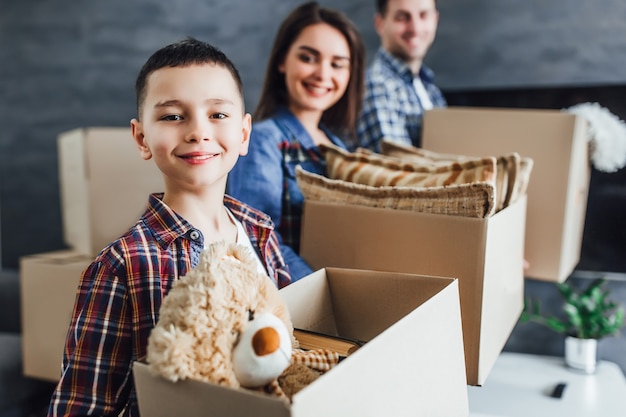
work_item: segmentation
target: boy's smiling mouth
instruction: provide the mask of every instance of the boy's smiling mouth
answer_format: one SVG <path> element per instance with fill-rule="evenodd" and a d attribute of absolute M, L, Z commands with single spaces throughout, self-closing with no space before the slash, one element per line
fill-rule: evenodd
<path fill-rule="evenodd" d="M 188 153 L 180 155 L 178 157 L 185 160 L 185 161 L 192 162 L 202 162 L 211 159 L 219 154 L 199 152 L 190 152 L 192 153 Z"/>

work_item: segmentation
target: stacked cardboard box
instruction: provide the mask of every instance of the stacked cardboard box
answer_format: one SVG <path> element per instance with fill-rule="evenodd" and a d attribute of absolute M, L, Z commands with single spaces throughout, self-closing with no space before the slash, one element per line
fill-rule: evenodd
<path fill-rule="evenodd" d="M 92 257 L 73 251 L 60 251 L 26 256 L 20 258 L 20 273 L 23 345 L 23 371 L 26 376 L 55 382 L 60 377 L 63 348 L 70 321 L 80 275 L 91 261 Z"/>
<path fill-rule="evenodd" d="M 587 125 L 582 117 L 557 110 L 506 109 L 450 107 L 446 109 L 436 109 L 426 112 L 424 118 L 423 147 L 429 150 L 477 156 L 494 153 L 499 154 L 515 151 L 534 160 L 532 176 L 528 190 L 528 211 L 525 244 L 525 256 L 531 266 L 526 272 L 527 277 L 548 281 L 563 282 L 573 271 L 580 259 L 582 240 L 591 170 L 588 150 Z"/>
<path fill-rule="evenodd" d="M 133 225 L 144 211 L 150 193 L 164 191 L 162 176 L 153 161 L 142 160 L 129 128 L 89 128 L 77 129 L 60 134 L 58 140 L 60 189 L 64 239 L 67 245 L 78 252 L 94 256 L 108 244 L 117 238 Z"/>
<path fill-rule="evenodd" d="M 55 381 L 60 375 L 63 346 L 70 319 L 80 275 L 99 251 L 122 234 L 136 222 L 145 208 L 149 193 L 163 191 L 162 176 L 152 161 L 142 161 L 129 128 L 87 128 L 72 130 L 58 135 L 59 178 L 64 239 L 70 250 L 25 256 L 20 259 L 20 276 L 22 291 L 23 371 L 26 376 Z"/>

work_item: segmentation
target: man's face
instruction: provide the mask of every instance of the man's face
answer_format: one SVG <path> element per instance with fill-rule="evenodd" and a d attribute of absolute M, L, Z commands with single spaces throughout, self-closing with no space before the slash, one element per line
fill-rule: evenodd
<path fill-rule="evenodd" d="M 415 70 L 419 70 L 423 60 L 435 37 L 438 20 L 438 14 L 435 4 L 435 0 L 389 0 L 385 15 L 375 14 L 375 27 L 381 39 L 382 46 L 393 55 L 409 64 Z"/>

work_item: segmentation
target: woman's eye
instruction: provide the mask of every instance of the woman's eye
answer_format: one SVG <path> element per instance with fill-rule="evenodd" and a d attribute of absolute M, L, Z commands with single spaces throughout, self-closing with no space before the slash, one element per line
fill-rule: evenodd
<path fill-rule="evenodd" d="M 348 64 L 343 62 L 333 62 L 332 65 L 332 67 L 336 69 L 340 69 L 347 68 L 348 66 Z"/>
<path fill-rule="evenodd" d="M 299 58 L 302 62 L 309 63 L 314 62 L 314 60 L 315 60 L 313 56 L 309 54 L 301 54 L 300 53 Z"/>
<path fill-rule="evenodd" d="M 175 114 L 171 114 L 173 115 L 166 115 L 162 117 L 161 116 L 161 120 L 170 121 L 178 121 L 182 120 L 182 116 Z"/>

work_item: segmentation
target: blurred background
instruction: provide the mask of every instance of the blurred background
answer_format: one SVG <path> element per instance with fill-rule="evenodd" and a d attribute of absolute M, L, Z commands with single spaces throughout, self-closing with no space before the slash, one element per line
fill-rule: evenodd
<path fill-rule="evenodd" d="M 56 137 L 62 132 L 80 127 L 101 126 L 127 127 L 135 114 L 134 80 L 142 64 L 157 48 L 190 35 L 217 45 L 236 63 L 242 75 L 248 111 L 253 111 L 260 91 L 268 54 L 279 23 L 301 1 L 289 0 L 132 0 L 81 0 L 0 0 L 0 114 L 3 120 L 0 136 L 0 248 L 1 270 L 16 271 L 20 256 L 66 248 L 62 235 Z M 440 13 L 439 34 L 425 62 L 436 71 L 437 82 L 451 105 L 561 109 L 582 102 L 598 102 L 624 120 L 626 116 L 626 40 L 626 2 L 619 0 L 518 1 L 514 0 L 447 0 L 438 2 Z M 580 281 L 606 275 L 617 299 L 626 302 L 626 263 L 623 258 L 626 247 L 626 175 L 623 170 L 610 174 L 593 171 L 592 175 L 581 262 L 571 279 Z M 518 325 L 504 349 L 562 356 L 562 337 L 533 324 Z M 379 44 L 373 27 L 374 1 L 354 0 L 319 1 L 343 11 L 358 25 L 366 41 L 369 62 Z M 626 370 L 625 339 L 621 336 L 601 341 L 600 356 L 618 362 Z M 557 309 L 561 304 L 552 284 L 528 280 L 527 294 L 541 297 Z"/>

